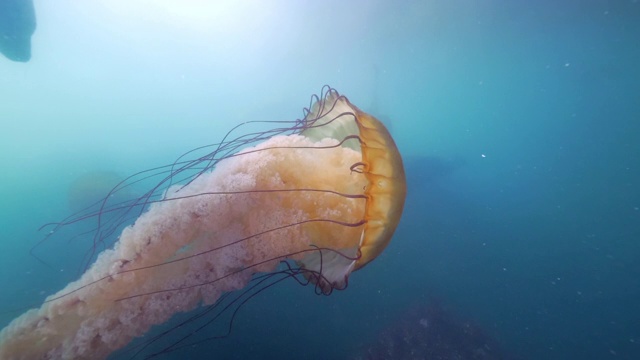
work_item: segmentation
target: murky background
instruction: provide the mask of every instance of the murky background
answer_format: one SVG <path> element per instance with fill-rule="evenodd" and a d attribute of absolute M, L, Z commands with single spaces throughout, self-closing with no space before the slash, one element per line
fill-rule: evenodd
<path fill-rule="evenodd" d="M 380 258 L 351 277 L 348 289 L 324 298 L 290 280 L 259 295 L 238 312 L 231 335 L 163 358 L 281 358 L 314 359 L 390 358 L 389 346 L 404 346 L 419 351 L 452 343 L 440 354 L 473 353 L 475 358 L 562 359 L 640 359 L 640 66 L 640 4 L 636 1 L 322 1 L 303 1 L 35 0 L 36 26 L 28 63 L 0 58 L 0 280 L 0 322 L 3 326 L 20 313 L 10 311 L 41 300 L 77 277 L 86 243 L 61 239 L 30 250 L 45 236 L 38 227 L 63 218 L 89 198 L 95 187 L 78 191 L 78 183 L 87 178 L 101 191 L 119 177 L 169 162 L 191 148 L 219 141 L 232 126 L 247 120 L 295 120 L 323 84 L 329 84 L 388 125 L 405 159 L 409 190 L 404 217 L 390 246 Z"/>

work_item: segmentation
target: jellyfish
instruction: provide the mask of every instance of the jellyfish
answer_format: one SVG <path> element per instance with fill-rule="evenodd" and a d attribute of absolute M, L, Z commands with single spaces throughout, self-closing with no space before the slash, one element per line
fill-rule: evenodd
<path fill-rule="evenodd" d="M 118 232 L 117 240 L 96 256 L 79 278 L 46 299 L 40 307 L 29 310 L 14 320 L 0 332 L 0 359 L 103 359 L 149 331 L 152 326 L 166 322 L 175 314 L 214 304 L 228 293 L 245 287 L 259 274 L 273 273 L 282 263 L 289 264 L 284 272 L 292 276 L 300 276 L 325 295 L 347 286 L 350 274 L 374 260 L 389 243 L 401 217 L 406 194 L 405 174 L 400 154 L 388 131 L 376 118 L 362 111 L 334 89 L 325 86 L 319 96 L 314 96 L 302 119 L 265 131 L 251 132 L 235 137 L 229 133 L 205 155 L 186 161 L 188 153 L 165 168 L 153 170 L 162 178 L 147 194 L 127 202 L 108 204 L 112 194 L 139 180 L 123 181 L 111 191 L 93 212 L 80 213 L 54 225 L 54 231 L 81 220 L 96 219 L 93 250 L 108 235 Z M 111 211 L 123 211 L 129 214 L 112 223 L 100 220 Z M 132 224 L 122 226 L 127 217 L 136 216 Z"/>

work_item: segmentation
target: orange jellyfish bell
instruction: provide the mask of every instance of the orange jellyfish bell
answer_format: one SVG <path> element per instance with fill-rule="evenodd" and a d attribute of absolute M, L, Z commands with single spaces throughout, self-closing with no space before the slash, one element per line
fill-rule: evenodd
<path fill-rule="evenodd" d="M 345 97 L 330 89 L 322 102 L 317 102 L 307 116 L 307 128 L 301 134 L 313 139 L 332 138 L 341 141 L 350 137 L 360 140 L 357 142 L 343 142 L 343 146 L 350 146 L 361 152 L 361 161 L 352 165 L 350 169 L 363 174 L 366 179 L 364 190 L 366 201 L 363 218 L 364 223 L 360 239 L 356 246 L 357 259 L 352 260 L 337 253 L 314 252 L 307 255 L 300 263 L 304 268 L 314 270 L 311 274 L 318 272 L 321 263 L 326 268 L 322 270 L 323 277 L 314 277 L 324 282 L 323 289 L 328 285 L 332 287 L 343 287 L 350 273 L 363 267 L 377 257 L 389 243 L 402 214 L 406 193 L 406 181 L 402 159 L 393 139 L 384 125 L 374 117 L 360 110 Z"/>
<path fill-rule="evenodd" d="M 116 222 L 112 227 L 107 223 L 124 217 L 102 217 L 107 213 L 135 209 L 141 213 L 134 223 L 124 228 L 111 248 L 102 252 L 80 278 L 46 299 L 39 308 L 30 310 L 14 320 L 0 332 L 0 359 L 101 359 L 147 332 L 152 326 L 166 322 L 174 314 L 217 303 L 224 293 L 244 288 L 258 272 L 274 272 L 282 261 L 295 261 L 298 269 L 281 272 L 292 276 L 303 275 L 325 294 L 346 287 L 350 273 L 365 266 L 379 255 L 389 242 L 400 220 L 406 194 L 405 176 L 401 157 L 392 138 L 381 122 L 360 110 L 333 89 L 325 88 L 303 119 L 295 121 L 291 127 L 246 134 L 215 144 L 213 153 L 191 160 L 180 159 L 166 168 L 167 175 L 144 196 L 122 204 L 109 204 L 112 195 L 126 186 L 126 182 L 115 187 L 94 213 L 77 215 L 58 224 L 56 230 L 85 219 L 97 219 L 96 239 L 104 244 L 103 234 L 112 234 L 124 224 Z M 197 173 L 177 184 L 191 170 Z M 170 344 L 162 352 L 175 349 Z"/>

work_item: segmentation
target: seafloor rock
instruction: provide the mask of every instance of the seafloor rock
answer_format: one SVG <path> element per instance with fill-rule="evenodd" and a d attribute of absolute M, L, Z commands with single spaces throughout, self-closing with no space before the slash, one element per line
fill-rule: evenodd
<path fill-rule="evenodd" d="M 416 306 L 408 311 L 380 333 L 377 340 L 370 344 L 364 346 L 360 354 L 354 358 L 361 360 L 398 359 L 461 360 L 472 359 L 482 360 L 505 359 L 516 359 L 516 357 L 507 355 L 501 350 L 496 341 L 492 339 L 476 325 L 458 318 L 442 308 L 438 303 L 432 302 L 425 306 Z"/>

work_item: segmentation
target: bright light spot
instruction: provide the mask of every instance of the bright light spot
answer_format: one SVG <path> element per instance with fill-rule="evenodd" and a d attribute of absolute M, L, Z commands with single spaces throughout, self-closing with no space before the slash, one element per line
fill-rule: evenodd
<path fill-rule="evenodd" d="M 265 6 L 266 2 L 257 1 L 209 0 L 102 0 L 98 3 L 105 9 L 122 19 L 133 19 L 140 23 L 154 23 L 162 27 L 167 26 L 181 30 L 195 30 L 199 32 L 211 32 L 219 34 L 231 34 L 254 29 L 266 18 L 279 11 L 273 7 Z"/>

